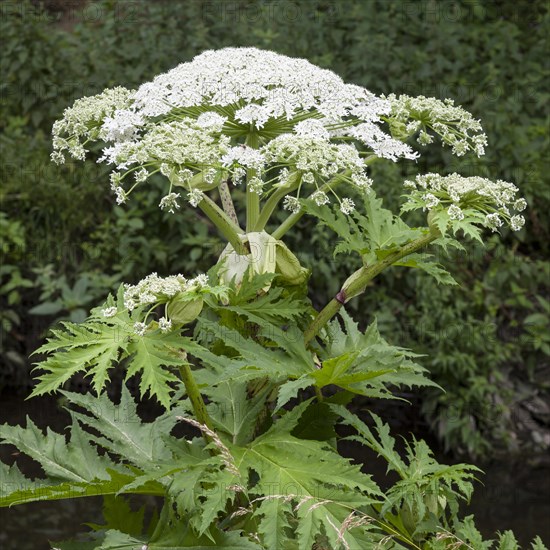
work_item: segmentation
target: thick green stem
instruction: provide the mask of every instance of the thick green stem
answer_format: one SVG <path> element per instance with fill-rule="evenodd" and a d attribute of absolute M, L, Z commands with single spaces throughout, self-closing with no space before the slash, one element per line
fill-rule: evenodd
<path fill-rule="evenodd" d="M 304 209 L 299 211 L 288 216 L 285 220 L 272 234 L 275 239 L 280 240 L 298 221 L 302 218 L 305 213 Z"/>
<path fill-rule="evenodd" d="M 248 184 L 251 179 L 257 176 L 257 171 L 250 168 L 247 172 L 246 203 L 246 233 L 253 231 L 260 214 L 260 198 L 259 194 L 251 190 Z M 247 135 L 246 146 L 256 149 L 259 147 L 259 136 L 255 133 L 251 133 Z"/>
<path fill-rule="evenodd" d="M 248 186 L 248 182 L 251 178 L 255 176 L 256 172 L 251 169 L 247 178 L 246 201 L 246 232 L 252 232 L 256 226 L 260 213 L 260 198 L 259 194 L 254 192 L 250 190 Z"/>
<path fill-rule="evenodd" d="M 212 422 L 209 416 L 204 402 L 192 373 L 189 363 L 185 360 L 179 367 L 179 372 L 186 389 L 187 394 L 191 402 L 195 415 L 196 419 L 200 424 L 204 425 L 210 429 L 212 429 Z M 209 444 L 210 440 L 208 435 L 202 432 L 205 439 Z"/>
<path fill-rule="evenodd" d="M 221 233 L 233 247 L 236 252 L 243 255 L 248 254 L 249 252 L 239 237 L 239 235 L 244 233 L 242 229 L 237 225 L 219 208 L 217 204 L 213 201 L 208 196 L 204 195 L 202 199 L 198 205 L 201 209 L 215 225 Z"/>
<path fill-rule="evenodd" d="M 389 255 L 385 258 L 369 266 L 363 266 L 350 277 L 348 279 L 340 291 L 317 315 L 303 335 L 306 344 L 310 342 L 328 322 L 331 318 L 335 316 L 344 304 L 354 297 L 362 293 L 370 281 L 388 267 L 408 255 L 415 252 L 429 244 L 440 236 L 436 230 L 432 230 L 421 237 L 412 241 L 397 251 Z"/>

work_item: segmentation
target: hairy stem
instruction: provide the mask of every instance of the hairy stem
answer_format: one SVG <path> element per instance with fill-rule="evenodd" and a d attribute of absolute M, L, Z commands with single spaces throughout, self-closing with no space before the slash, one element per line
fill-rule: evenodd
<path fill-rule="evenodd" d="M 310 342 L 328 322 L 333 317 L 338 313 L 342 306 L 352 298 L 362 293 L 370 281 L 388 267 L 408 255 L 415 252 L 429 244 L 441 235 L 436 230 L 431 230 L 424 235 L 405 245 L 395 252 L 389 255 L 385 258 L 369 266 L 363 266 L 356 271 L 346 282 L 338 293 L 317 315 L 303 335 L 306 344 Z"/>

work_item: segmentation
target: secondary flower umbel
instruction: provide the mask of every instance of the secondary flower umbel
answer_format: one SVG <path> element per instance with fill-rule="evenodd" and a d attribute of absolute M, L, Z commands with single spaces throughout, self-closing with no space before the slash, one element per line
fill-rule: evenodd
<path fill-rule="evenodd" d="M 447 176 L 432 173 L 424 175 L 419 175 L 413 180 L 407 180 L 403 185 L 411 192 L 403 210 L 446 208 L 450 220 L 461 221 L 468 215 L 472 221 L 495 231 L 506 222 L 514 232 L 520 230 L 526 222 L 521 214 L 512 214 L 511 210 L 523 211 L 527 205 L 525 199 L 517 197 L 518 189 L 514 184 L 500 180 L 494 182 L 485 178 L 475 176 L 471 177 L 464 177 L 456 173 Z"/>

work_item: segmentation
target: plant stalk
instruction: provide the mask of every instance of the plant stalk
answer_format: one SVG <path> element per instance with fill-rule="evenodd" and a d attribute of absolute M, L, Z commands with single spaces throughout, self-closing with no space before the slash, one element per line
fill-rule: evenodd
<path fill-rule="evenodd" d="M 269 197 L 261 211 L 255 227 L 253 231 L 262 231 L 265 227 L 278 204 L 286 195 L 298 188 L 300 177 L 299 179 L 299 174 L 295 173 L 293 175 L 292 181 L 279 188 Z"/>
<path fill-rule="evenodd" d="M 205 194 L 198 205 L 220 232 L 233 247 L 238 254 L 245 255 L 249 253 L 249 252 L 239 237 L 239 235 L 244 233 L 242 229 L 232 221 L 222 209 L 220 209 L 216 203 Z"/>
<path fill-rule="evenodd" d="M 197 421 L 212 430 L 212 422 L 209 416 L 204 402 L 192 373 L 189 363 L 185 359 L 179 367 L 180 376 L 185 386 L 187 394 L 191 402 Z M 204 438 L 207 443 L 211 442 L 210 436 L 202 432 Z"/>
<path fill-rule="evenodd" d="M 234 224 L 238 226 L 239 223 L 234 204 L 231 195 L 229 187 L 227 180 L 225 179 L 221 181 L 218 189 L 223 210 L 225 213 Z"/>
<path fill-rule="evenodd" d="M 248 169 L 247 174 L 246 201 L 246 233 L 253 231 L 257 223 L 260 213 L 260 195 L 250 190 L 248 183 L 252 178 L 257 176 L 257 171 L 253 169 Z M 251 133 L 247 135 L 246 146 L 256 149 L 259 147 L 259 139 L 257 133 Z"/>
<path fill-rule="evenodd" d="M 306 344 L 312 340 L 328 322 L 333 317 L 337 314 L 344 304 L 354 297 L 364 292 L 365 289 L 369 282 L 387 268 L 404 257 L 424 247 L 441 236 L 436 230 L 431 230 L 421 237 L 405 245 L 399 250 L 389 255 L 385 258 L 369 266 L 363 266 L 356 271 L 346 282 L 340 291 L 317 315 L 303 335 Z"/>

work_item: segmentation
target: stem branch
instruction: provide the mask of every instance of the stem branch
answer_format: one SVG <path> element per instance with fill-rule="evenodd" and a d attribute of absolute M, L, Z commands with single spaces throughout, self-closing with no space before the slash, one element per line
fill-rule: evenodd
<path fill-rule="evenodd" d="M 333 317 L 338 313 L 342 306 L 352 298 L 362 293 L 370 281 L 385 269 L 409 254 L 413 253 L 427 245 L 439 237 L 437 230 L 430 231 L 421 237 L 410 242 L 397 251 L 389 255 L 385 258 L 369 266 L 363 266 L 356 271 L 344 284 L 340 291 L 317 315 L 303 335 L 306 344 L 310 342 L 328 322 Z"/>
<path fill-rule="evenodd" d="M 219 207 L 215 202 L 206 195 L 205 194 L 198 205 L 201 209 L 218 229 L 221 233 L 233 247 L 238 254 L 248 254 L 248 251 L 239 237 L 239 234 L 243 234 L 243 230 L 230 219 Z"/>

